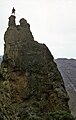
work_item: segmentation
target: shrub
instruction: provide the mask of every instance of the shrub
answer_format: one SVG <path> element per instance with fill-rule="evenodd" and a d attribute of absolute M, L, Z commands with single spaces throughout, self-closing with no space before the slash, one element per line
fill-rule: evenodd
<path fill-rule="evenodd" d="M 69 113 L 65 111 L 59 111 L 57 112 L 49 113 L 47 119 L 48 120 L 75 120 L 73 116 Z"/>

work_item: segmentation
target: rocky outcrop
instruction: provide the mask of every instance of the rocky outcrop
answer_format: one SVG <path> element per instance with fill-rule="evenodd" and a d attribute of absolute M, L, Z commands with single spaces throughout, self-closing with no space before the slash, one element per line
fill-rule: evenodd
<path fill-rule="evenodd" d="M 1 80 L 0 99 L 1 97 L 0 103 L 1 107 L 1 111 L 4 115 L 4 119 L 10 120 L 47 120 L 47 119 L 51 120 L 55 117 L 59 115 L 64 117 L 64 113 L 67 118 L 69 117 L 69 120 L 73 120 L 72 115 L 71 117 L 68 105 L 68 101 L 69 99 L 66 92 L 62 78 L 53 59 L 53 57 L 47 46 L 45 44 L 41 44 L 34 40 L 34 38 L 30 30 L 30 26 L 24 18 L 23 17 L 20 21 L 20 25 L 15 25 L 15 16 L 11 15 L 9 19 L 9 25 L 6 32 L 5 33 L 4 38 L 5 42 L 4 55 L 3 60 L 1 66 Z"/>

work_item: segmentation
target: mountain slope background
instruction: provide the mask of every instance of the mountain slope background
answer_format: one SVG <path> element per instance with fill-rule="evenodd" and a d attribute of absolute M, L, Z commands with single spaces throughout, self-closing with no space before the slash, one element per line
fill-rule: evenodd
<path fill-rule="evenodd" d="M 76 118 L 76 59 L 59 59 L 61 58 L 55 60 L 55 61 L 57 64 L 57 66 L 63 78 L 66 88 L 67 91 L 70 98 L 69 102 L 69 106 L 71 110 L 71 112 Z"/>

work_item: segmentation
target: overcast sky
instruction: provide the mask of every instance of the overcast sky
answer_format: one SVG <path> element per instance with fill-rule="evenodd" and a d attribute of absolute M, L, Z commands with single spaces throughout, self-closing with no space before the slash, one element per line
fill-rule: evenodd
<path fill-rule="evenodd" d="M 18 22 L 21 18 L 25 18 L 28 22 L 30 24 L 30 28 L 33 34 L 35 40 L 41 43 L 45 43 L 49 48 L 55 59 L 56 58 L 75 58 L 76 60 L 76 0 L 0 0 L 0 55 L 4 54 L 3 53 L 4 45 L 3 47 L 4 41 L 4 34 L 8 26 L 8 19 L 11 14 L 11 13 L 13 6 L 15 7 L 16 11 L 16 23 L 19 24 Z"/>

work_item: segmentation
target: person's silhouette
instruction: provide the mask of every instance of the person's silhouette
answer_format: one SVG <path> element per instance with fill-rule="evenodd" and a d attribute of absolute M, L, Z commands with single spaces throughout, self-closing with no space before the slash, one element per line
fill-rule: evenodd
<path fill-rule="evenodd" d="M 15 10 L 13 6 L 12 13 L 13 14 L 15 14 Z"/>

